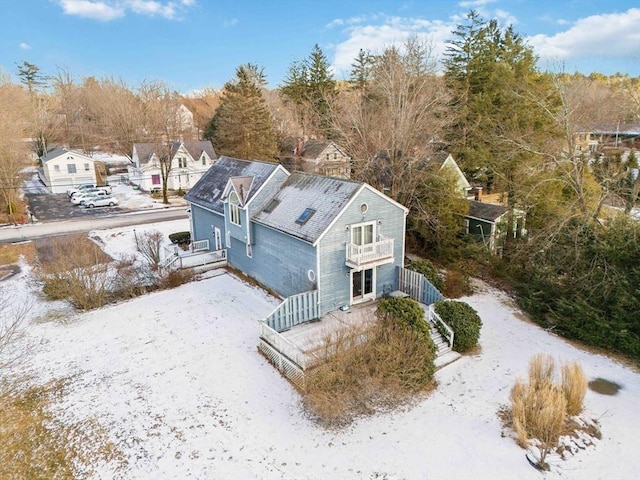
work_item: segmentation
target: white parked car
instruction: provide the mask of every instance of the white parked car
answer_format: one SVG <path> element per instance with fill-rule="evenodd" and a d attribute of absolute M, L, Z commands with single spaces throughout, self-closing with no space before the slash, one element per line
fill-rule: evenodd
<path fill-rule="evenodd" d="M 82 185 L 74 189 L 68 190 L 68 194 L 70 198 L 78 194 L 85 193 L 89 193 L 99 191 L 104 191 L 110 194 L 112 191 L 111 186 L 97 186 L 94 184 L 85 184 L 87 185 Z"/>
<path fill-rule="evenodd" d="M 95 196 L 85 201 L 83 205 L 86 208 L 103 207 L 107 206 L 112 207 L 118 205 L 118 201 L 116 198 L 109 195 L 104 196 Z"/>
<path fill-rule="evenodd" d="M 78 192 L 82 192 L 88 189 L 93 189 L 97 187 L 97 185 L 95 184 L 82 184 L 67 190 L 67 193 L 69 197 L 73 196 L 74 194 Z"/>
<path fill-rule="evenodd" d="M 85 203 L 89 199 L 96 197 L 101 197 L 110 196 L 110 193 L 103 190 L 96 189 L 87 190 L 85 193 L 78 193 L 74 194 L 71 198 L 71 202 L 75 205 L 81 205 Z"/>

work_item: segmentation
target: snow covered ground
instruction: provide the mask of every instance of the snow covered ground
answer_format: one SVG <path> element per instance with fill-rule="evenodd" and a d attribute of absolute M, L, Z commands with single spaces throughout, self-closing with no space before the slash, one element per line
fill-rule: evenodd
<path fill-rule="evenodd" d="M 69 419 L 96 417 L 125 455 L 129 464 L 117 472 L 111 464 L 99 468 L 99 478 L 144 479 L 535 479 L 640 479 L 640 374 L 606 357 L 586 352 L 526 321 L 507 296 L 486 286 L 466 300 L 478 311 L 484 323 L 479 353 L 461 359 L 437 372 L 438 388 L 410 408 L 363 418 L 341 431 L 326 430 L 313 423 L 302 411 L 299 394 L 257 353 L 258 322 L 279 303 L 264 292 L 226 273 L 87 313 L 73 314 L 61 301 L 51 305 L 40 301 L 31 289 L 27 267 L 22 273 L 0 284 L 19 299 L 31 298 L 34 303 L 28 336 L 38 345 L 28 365 L 44 379 L 77 374 L 60 406 Z M 552 471 L 542 474 L 528 465 L 523 451 L 504 430 L 496 412 L 509 402 L 509 392 L 517 377 L 525 377 L 531 355 L 550 352 L 557 360 L 580 362 L 589 379 L 603 378 L 623 386 L 615 397 L 588 391 L 585 401 L 587 417 L 598 419 L 603 437 L 567 460 L 551 459 Z M 110 255 L 133 251 L 132 228 L 91 233 L 100 237 Z M 169 232 L 187 228 L 186 220 L 141 227 Z"/>

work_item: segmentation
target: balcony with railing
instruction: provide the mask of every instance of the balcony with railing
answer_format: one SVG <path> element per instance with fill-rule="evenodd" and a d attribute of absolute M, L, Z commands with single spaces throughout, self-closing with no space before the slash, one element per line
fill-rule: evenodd
<path fill-rule="evenodd" d="M 386 238 L 381 236 L 378 241 L 361 245 L 357 245 L 350 243 L 346 243 L 346 265 L 350 268 L 359 270 L 389 263 L 393 263 L 394 259 L 394 239 L 390 238 Z"/>

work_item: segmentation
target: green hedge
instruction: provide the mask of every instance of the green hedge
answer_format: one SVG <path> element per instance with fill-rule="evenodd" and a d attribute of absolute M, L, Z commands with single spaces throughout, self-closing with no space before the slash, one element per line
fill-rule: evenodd
<path fill-rule="evenodd" d="M 440 301 L 435 303 L 435 311 L 447 325 L 451 327 L 454 333 L 454 342 L 453 349 L 458 352 L 463 353 L 477 345 L 482 325 L 482 321 L 475 310 L 471 306 L 464 302 L 456 301 Z"/>
<path fill-rule="evenodd" d="M 169 237 L 170 241 L 174 244 L 189 244 L 191 240 L 190 237 L 190 232 L 188 231 L 184 231 L 182 232 L 178 232 L 170 234 Z"/>
<path fill-rule="evenodd" d="M 432 343 L 429 330 L 429 326 L 425 320 L 425 313 L 418 302 L 410 298 L 395 297 L 381 300 L 378 304 L 377 311 L 378 318 L 392 318 L 394 322 L 401 325 L 412 329 L 418 332 L 427 341 Z"/>

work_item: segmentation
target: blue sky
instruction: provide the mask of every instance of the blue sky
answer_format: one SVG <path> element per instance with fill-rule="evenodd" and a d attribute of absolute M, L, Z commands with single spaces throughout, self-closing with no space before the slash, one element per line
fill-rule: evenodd
<path fill-rule="evenodd" d="M 307 57 L 316 42 L 323 49 L 334 69 L 336 79 L 346 78 L 352 61 L 360 48 L 379 51 L 386 45 L 401 43 L 412 34 L 423 36 L 433 42 L 435 53 L 442 53 L 452 31 L 471 9 L 476 9 L 485 19 L 496 18 L 504 24 L 512 24 L 517 32 L 527 39 L 539 57 L 539 68 L 557 71 L 612 74 L 618 72 L 640 77 L 640 7 L 637 0 L 576 0 L 572 1 L 478 0 L 449 1 L 435 0 L 127 0 L 0 0 L 0 64 L 3 72 L 15 76 L 17 63 L 27 61 L 38 65 L 43 73 L 51 75 L 62 68 L 78 79 L 89 76 L 122 78 L 134 87 L 144 80 L 164 80 L 173 89 L 185 93 L 205 87 L 219 88 L 233 76 L 236 66 L 249 62 L 263 66 L 271 88 L 280 85 L 292 61 Z"/>

